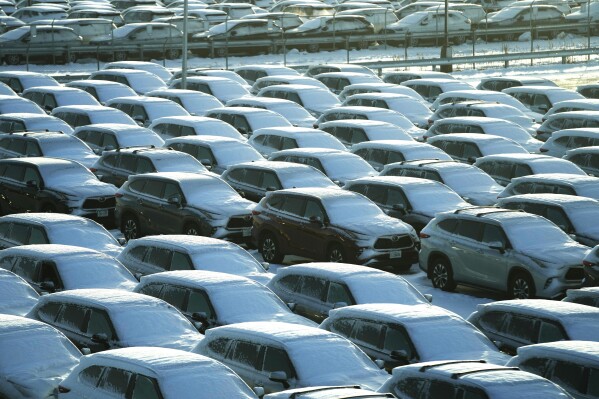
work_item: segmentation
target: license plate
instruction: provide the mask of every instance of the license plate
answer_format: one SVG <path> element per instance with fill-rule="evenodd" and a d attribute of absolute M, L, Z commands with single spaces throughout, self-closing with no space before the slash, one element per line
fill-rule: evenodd
<path fill-rule="evenodd" d="M 402 254 L 402 251 L 400 250 L 393 250 L 395 251 L 390 251 L 389 256 L 391 259 L 400 258 L 401 258 Z"/>
<path fill-rule="evenodd" d="M 109 211 L 107 210 L 97 210 L 97 217 L 107 217 L 109 215 Z"/>
<path fill-rule="evenodd" d="M 243 232 L 242 233 L 243 237 L 247 237 L 251 236 L 251 229 L 245 229 L 241 231 Z"/>

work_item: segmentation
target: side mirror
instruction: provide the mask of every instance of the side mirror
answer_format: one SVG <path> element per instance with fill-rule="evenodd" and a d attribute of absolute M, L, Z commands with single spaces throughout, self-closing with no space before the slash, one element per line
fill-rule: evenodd
<path fill-rule="evenodd" d="M 123 237 L 119 237 L 118 239 L 117 237 L 117 241 L 121 246 L 125 246 L 127 242 L 127 240 Z"/>
<path fill-rule="evenodd" d="M 264 269 L 264 270 L 268 271 L 270 267 L 270 264 L 267 262 L 261 262 L 261 264 Z"/>
<path fill-rule="evenodd" d="M 82 346 L 81 351 L 83 355 L 87 355 L 91 354 L 91 349 L 87 347 L 83 347 Z"/>
<path fill-rule="evenodd" d="M 423 294 L 423 295 L 427 300 L 430 303 L 432 303 L 433 299 L 433 295 L 431 294 Z"/>
<path fill-rule="evenodd" d="M 476 157 L 468 157 L 467 160 L 468 163 L 472 164 L 476 161 Z"/>
<path fill-rule="evenodd" d="M 404 214 L 407 213 L 407 209 L 405 205 L 403 204 L 393 204 L 392 207 L 393 210 L 400 212 Z"/>
<path fill-rule="evenodd" d="M 54 282 L 50 281 L 44 281 L 40 283 L 40 289 L 46 291 L 50 292 L 54 292 L 56 288 Z"/>
<path fill-rule="evenodd" d="M 265 395 L 265 391 L 263 387 L 255 386 L 257 387 L 253 387 L 253 390 L 256 395 L 260 398 L 261 398 Z"/>
<path fill-rule="evenodd" d="M 505 252 L 505 248 L 503 243 L 499 241 L 493 241 L 488 244 L 489 248 L 496 250 L 503 254 Z"/>
<path fill-rule="evenodd" d="M 143 276 L 142 273 L 136 272 L 138 273 L 134 273 L 134 276 L 139 282 L 142 276 Z"/>
<path fill-rule="evenodd" d="M 206 312 L 194 312 L 191 317 L 193 320 L 198 321 L 202 323 L 207 323 L 208 319 Z"/>
<path fill-rule="evenodd" d="M 324 225 L 320 217 L 316 216 L 311 216 L 309 219 L 310 223 L 319 225 L 320 226 Z"/>
<path fill-rule="evenodd" d="M 277 190 L 276 187 L 272 186 L 268 186 L 267 188 L 266 186 L 266 191 L 275 191 Z"/>
<path fill-rule="evenodd" d="M 336 302 L 333 306 L 334 309 L 345 307 L 346 307 L 349 305 L 345 302 Z"/>
<path fill-rule="evenodd" d="M 178 205 L 177 206 L 181 205 L 181 198 L 177 195 L 173 195 L 167 199 L 168 204 L 174 205 Z"/>
<path fill-rule="evenodd" d="M 32 188 L 39 189 L 39 183 L 33 180 L 30 180 L 26 182 L 26 186 L 29 188 Z"/>
<path fill-rule="evenodd" d="M 383 369 L 385 366 L 385 362 L 381 359 L 375 359 L 374 362 L 380 369 Z"/>
<path fill-rule="evenodd" d="M 212 163 L 210 159 L 204 158 L 206 159 L 200 159 L 200 163 L 206 167 L 211 167 L 212 165 Z"/>
<path fill-rule="evenodd" d="M 291 311 L 294 311 L 296 307 L 296 306 L 298 304 L 294 303 L 289 302 L 291 303 L 286 303 L 286 304 Z"/>
<path fill-rule="evenodd" d="M 93 334 L 91 340 L 96 343 L 107 343 L 108 341 L 108 336 L 104 333 Z"/>
<path fill-rule="evenodd" d="M 408 354 L 406 350 L 393 350 L 392 352 L 391 350 L 390 357 L 393 358 L 395 360 L 408 361 Z"/>
<path fill-rule="evenodd" d="M 288 382 L 288 378 L 285 372 L 283 371 L 274 371 L 269 374 L 269 380 L 283 384 L 284 388 L 288 389 L 290 386 Z"/>

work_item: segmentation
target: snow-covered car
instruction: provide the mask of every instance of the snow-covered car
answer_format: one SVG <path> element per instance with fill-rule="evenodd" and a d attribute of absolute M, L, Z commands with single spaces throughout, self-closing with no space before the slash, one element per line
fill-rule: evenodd
<path fill-rule="evenodd" d="M 78 88 L 92 95 L 100 104 L 104 105 L 105 102 L 113 98 L 130 96 L 138 94 L 129 86 L 120 82 L 95 79 L 87 79 L 85 80 L 78 80 L 69 82 L 64 85 L 67 87 Z"/>
<path fill-rule="evenodd" d="M 339 189 L 339 187 L 320 171 L 310 166 L 287 162 L 264 161 L 256 161 L 241 163 L 231 166 L 220 176 L 245 198 L 257 202 L 265 196 L 267 192 L 290 188 L 314 187 L 327 188 L 334 188 Z"/>
<path fill-rule="evenodd" d="M 54 397 L 59 384 L 78 363 L 82 354 L 61 332 L 45 323 L 17 316 L 0 314 L 0 370 L 0 396 L 4 398 L 16 399 L 47 398 Z"/>
<path fill-rule="evenodd" d="M 79 246 L 96 250 L 115 257 L 122 251 L 121 244 L 106 229 L 99 224 L 89 219 L 77 216 L 54 213 L 22 213 L 0 217 L 0 245 L 2 249 L 21 245 L 38 244 L 59 244 Z"/>
<path fill-rule="evenodd" d="M 135 347 L 114 349 L 86 356 L 81 361 L 61 383 L 58 389 L 58 399 L 79 398 L 105 398 L 116 394 L 124 396 L 126 392 L 131 392 L 131 397 L 149 399 L 159 398 L 168 399 L 214 398 L 218 397 L 246 399 L 257 399 L 256 395 L 232 370 L 220 363 L 207 357 L 175 349 L 151 347 Z"/>
<path fill-rule="evenodd" d="M 516 87 L 512 87 L 502 90 L 502 92 L 513 97 L 532 111 L 537 113 L 544 114 L 557 103 L 561 101 L 577 99 L 584 99 L 584 96 L 574 91 L 560 87 L 542 86 L 520 86 Z"/>
<path fill-rule="evenodd" d="M 263 88 L 257 93 L 257 97 L 264 97 L 279 98 L 293 101 L 302 106 L 313 116 L 317 118 L 327 110 L 340 105 L 338 98 L 328 89 L 307 84 L 275 84 Z"/>
<path fill-rule="evenodd" d="M 599 176 L 599 146 L 591 146 L 589 147 L 583 147 L 570 150 L 565 154 L 563 158 L 572 162 L 578 166 L 584 171 L 591 176 Z M 1 116 L 0 119 L 1 122 Z"/>
<path fill-rule="evenodd" d="M 220 107 L 206 112 L 204 116 L 221 120 L 228 123 L 239 131 L 244 137 L 251 138 L 255 131 L 265 128 L 269 128 L 292 127 L 291 123 L 281 115 L 275 112 L 265 109 L 246 107 Z"/>
<path fill-rule="evenodd" d="M 389 373 L 395 367 L 407 364 L 443 360 L 460 360 L 481 359 L 496 365 L 503 365 L 511 358 L 507 355 L 499 352 L 490 340 L 473 326 L 458 315 L 441 307 L 424 305 L 380 304 L 354 305 L 331 310 L 328 318 L 323 321 L 319 328 L 336 333 L 350 340 L 372 358 L 383 360 Z"/>
<path fill-rule="evenodd" d="M 599 227 L 595 222 L 599 217 L 599 201 L 590 198 L 573 195 L 569 195 L 546 193 L 534 194 L 513 195 L 508 197 L 502 198 L 498 201 L 498 206 L 509 209 L 520 209 L 526 212 L 533 213 L 544 217 L 553 222 L 573 238 L 580 243 L 591 247 L 599 245 Z"/>
<path fill-rule="evenodd" d="M 243 98 L 231 100 L 225 105 L 228 107 L 249 107 L 265 109 L 278 113 L 290 122 L 294 126 L 309 128 L 313 126 L 316 119 L 307 111 L 301 106 L 295 102 L 288 100 L 276 98 L 262 97 L 243 97 Z"/>
<path fill-rule="evenodd" d="M 202 334 L 209 328 L 244 322 L 271 321 L 277 321 L 308 326 L 317 326 L 314 322 L 291 312 L 290 307 L 284 303 L 271 291 L 262 284 L 244 277 L 220 272 L 193 270 L 180 270 L 157 273 L 142 277 L 135 292 L 152 296 L 168 302 L 182 312 Z"/>
<path fill-rule="evenodd" d="M 28 313 L 31 309 L 38 301 L 39 295 L 25 280 L 9 270 L 4 269 L 8 264 L 0 262 L 0 287 L 0 314 L 8 314 L 18 316 L 23 316 Z"/>
<path fill-rule="evenodd" d="M 202 116 L 207 111 L 211 109 L 220 107 L 223 105 L 215 96 L 194 90 L 174 89 L 159 89 L 146 93 L 147 96 L 161 98 L 173 101 L 183 107 L 190 115 L 197 116 Z M 167 116 L 175 116 L 174 114 L 172 115 L 164 115 Z"/>
<path fill-rule="evenodd" d="M 399 219 L 411 225 L 419 232 L 439 212 L 453 211 L 472 206 L 463 200 L 456 192 L 439 182 L 427 179 L 409 177 L 389 176 L 375 176 L 351 180 L 343 187 L 345 189 L 362 194 L 373 201 L 388 215 Z"/>
<path fill-rule="evenodd" d="M 0 158 L 39 157 L 55 157 L 78 162 L 89 168 L 91 167 L 98 157 L 89 146 L 76 137 L 58 132 L 28 132 L 26 133 L 14 133 L 0 138 Z"/>
<path fill-rule="evenodd" d="M 501 92 L 504 89 L 512 87 L 525 86 L 552 86 L 556 88 L 557 84 L 547 78 L 532 76 L 500 76 L 483 77 L 476 88 L 480 90 L 488 90 Z"/>
<path fill-rule="evenodd" d="M 432 300 L 432 296 L 422 294 L 404 278 L 391 273 L 363 266 L 338 263 L 304 263 L 278 269 L 277 275 L 266 285 L 285 302 L 295 304 L 293 311 L 310 319 L 321 322 L 327 317 L 330 310 L 346 306 L 379 303 L 401 304 L 411 306 L 424 304 L 428 306 Z"/>
<path fill-rule="evenodd" d="M 342 106 L 369 106 L 392 110 L 400 113 L 410 120 L 416 127 L 423 128 L 428 127 L 429 118 L 433 115 L 430 109 L 421 101 L 410 96 L 402 94 L 386 93 L 363 93 L 349 96 L 343 101 Z"/>
<path fill-rule="evenodd" d="M 394 71 L 383 74 L 382 80 L 387 83 L 398 85 L 405 81 L 415 79 L 441 78 L 442 79 L 457 79 L 449 73 L 436 71 L 431 71 L 406 70 L 402 71 Z"/>
<path fill-rule="evenodd" d="M 377 173 L 375 169 L 363 159 L 357 155 L 344 151 L 330 149 L 314 148 L 299 148 L 295 149 L 282 150 L 272 153 L 268 159 L 271 161 L 280 161 L 300 163 L 312 166 L 321 171 L 335 183 L 342 186 L 349 180 L 369 176 L 375 176 Z"/>
<path fill-rule="evenodd" d="M 536 137 L 542 141 L 546 141 L 551 137 L 553 132 L 564 129 L 583 128 L 599 128 L 599 111 L 584 110 L 582 111 L 577 111 L 561 112 L 550 116 L 537 128 Z"/>
<path fill-rule="evenodd" d="M 64 159 L 44 157 L 37 157 L 13 158 L 0 160 L 0 206 L 5 214 L 23 212 L 57 212 L 81 216 L 96 220 L 107 225 L 111 225 L 114 214 L 116 188 L 112 185 L 100 182 L 93 173 L 81 163 Z"/>
<path fill-rule="evenodd" d="M 360 65 L 348 63 L 330 63 L 326 63 L 318 64 L 311 64 L 308 68 L 304 73 L 304 75 L 309 77 L 313 77 L 319 74 L 330 72 L 347 72 L 368 73 L 373 75 L 377 75 L 373 70 L 367 67 Z"/>
<path fill-rule="evenodd" d="M 34 102 L 28 99 L 19 96 L 9 95 L 0 95 L 0 114 L 24 113 L 33 114 L 45 114 L 44 110 L 38 105 Z"/>
<path fill-rule="evenodd" d="M 102 80 L 122 83 L 130 87 L 137 94 L 142 95 L 153 90 L 165 88 L 165 84 L 163 80 L 154 74 L 144 70 L 126 69 L 102 69 L 91 73 L 88 79 L 91 80 Z"/>
<path fill-rule="evenodd" d="M 479 360 L 473 360 L 455 361 L 447 360 L 443 361 L 418 363 L 399 367 L 393 370 L 391 378 L 377 390 L 381 392 L 390 392 L 403 399 L 416 399 L 420 397 L 418 392 L 424 392 L 444 398 L 448 391 L 476 398 L 501 399 L 567 399 L 571 396 L 563 389 L 544 378 L 517 369 L 485 363 Z"/>
<path fill-rule="evenodd" d="M 595 386 L 593 377 L 599 369 L 599 343 L 587 341 L 563 341 L 561 342 L 541 343 L 519 348 L 516 355 L 505 365 L 509 367 L 517 367 L 522 370 L 547 378 L 564 389 L 576 399 L 583 399 L 596 396 L 598 392 Z M 589 380 L 580 380 L 581 375 L 589 375 Z"/>
<path fill-rule="evenodd" d="M 412 136 L 407 133 L 396 125 L 386 122 L 356 119 L 350 119 L 346 120 L 339 120 L 321 123 L 318 128 L 336 137 L 344 145 L 349 149 L 354 145 L 367 141 L 382 140 L 398 140 L 413 141 Z"/>
<path fill-rule="evenodd" d="M 418 46 L 425 42 L 435 42 L 438 36 L 443 35 L 445 31 L 445 22 L 447 17 L 447 34 L 452 43 L 459 45 L 464 43 L 469 36 L 471 31 L 471 21 L 462 12 L 449 9 L 446 13 L 444 8 L 434 7 L 434 6 L 423 11 L 418 11 L 404 17 L 397 22 L 388 25 L 383 31 L 384 34 L 395 37 L 386 41 L 393 45 Z"/>
<path fill-rule="evenodd" d="M 58 106 L 69 105 L 100 105 L 98 101 L 89 93 L 76 87 L 58 86 L 39 86 L 27 89 L 22 94 L 23 98 L 30 100 L 36 103 L 45 111 L 49 113 L 54 108 Z M 23 110 L 21 111 L 10 111 L 13 112 L 32 112 L 30 111 Z"/>
<path fill-rule="evenodd" d="M 214 76 L 191 76 L 186 79 L 186 89 L 199 91 L 208 94 L 210 94 L 217 98 L 221 103 L 226 104 L 227 101 L 249 95 L 249 90 L 243 85 L 236 80 L 229 79 L 224 77 Z M 169 81 L 168 89 L 182 89 L 182 85 L 181 78 Z"/>
<path fill-rule="evenodd" d="M 113 289 L 77 289 L 43 295 L 26 317 L 47 323 L 61 331 L 79 348 L 88 348 L 92 353 L 121 347 L 144 346 L 153 346 L 180 349 L 189 351 L 204 338 L 187 319 L 174 307 L 163 300 L 136 293 Z"/>
<path fill-rule="evenodd" d="M 5 249 L 0 254 L 0 267 L 11 271 L 20 276 L 41 294 L 81 288 L 111 288 L 132 291 L 138 283 L 133 276 L 122 264 L 112 257 L 91 249 L 69 245 L 51 244 L 38 244 L 36 245 L 24 245 Z"/>
<path fill-rule="evenodd" d="M 523 154 L 530 154 L 527 150 L 515 141 L 507 138 L 488 134 L 466 133 L 455 133 L 451 134 L 444 134 L 429 138 L 427 143 L 442 150 L 452 157 L 455 161 L 472 164 L 479 158 L 489 155 L 518 153 Z"/>
<path fill-rule="evenodd" d="M 15 93 L 20 94 L 27 88 L 39 86 L 60 86 L 60 83 L 55 78 L 44 73 L 28 71 L 0 71 L 0 82 L 1 82 L 9 86 Z"/>
<path fill-rule="evenodd" d="M 186 71 L 186 77 L 205 76 L 209 76 L 225 78 L 236 82 L 243 86 L 244 88 L 249 89 L 250 87 L 244 79 L 232 70 L 221 69 L 215 68 L 213 69 L 209 68 L 200 67 L 196 68 L 188 68 Z M 169 80 L 168 84 L 169 84 L 178 79 L 181 79 L 182 75 L 182 70 L 177 70 L 173 72 L 173 77 Z"/>
<path fill-rule="evenodd" d="M 537 39 L 542 36 L 548 39 L 554 39 L 561 30 L 560 26 L 566 22 L 564 12 L 554 5 L 544 4 L 537 4 L 533 1 L 529 2 L 525 2 L 521 5 L 517 3 L 506 6 L 497 12 L 491 13 L 479 24 L 481 29 L 495 30 L 505 28 L 517 28 L 504 33 L 489 35 L 489 38 L 500 38 L 509 41 L 517 40 L 524 32 L 530 32 L 531 26 L 537 27 L 534 34 Z"/>
<path fill-rule="evenodd" d="M 73 135 L 91 147 L 96 154 L 100 154 L 104 151 L 116 150 L 129 147 L 139 147 L 148 146 L 161 147 L 165 142 L 155 133 L 149 129 L 135 125 L 112 123 L 101 123 L 81 126 L 74 130 Z"/>
<path fill-rule="evenodd" d="M 330 121 L 346 119 L 362 119 L 380 121 L 391 123 L 401 128 L 417 140 L 422 140 L 425 130 L 417 127 L 406 117 L 397 111 L 369 106 L 344 106 L 326 110 L 316 121 L 315 128 L 321 123 Z"/>
<path fill-rule="evenodd" d="M 295 127 L 267 127 L 256 130 L 247 142 L 266 158 L 275 152 L 282 150 L 301 148 L 313 148 L 328 149 L 342 151 L 346 150 L 345 146 L 336 138 L 332 135 L 319 129 Z"/>
<path fill-rule="evenodd" d="M 183 136 L 170 139 L 166 141 L 164 146 L 170 148 L 189 154 L 206 166 L 212 173 L 221 174 L 229 167 L 239 163 L 247 162 L 260 161 L 264 160 L 263 156 L 251 146 L 248 144 L 232 138 L 207 135 L 194 136 Z"/>
<path fill-rule="evenodd" d="M 233 71 L 243 78 L 249 85 L 253 85 L 258 79 L 267 76 L 280 76 L 282 75 L 299 76 L 299 72 L 294 69 L 288 67 L 276 65 L 262 64 L 259 65 L 251 64 L 240 66 L 235 68 Z"/>
<path fill-rule="evenodd" d="M 102 69 L 106 70 L 111 69 L 126 69 L 143 70 L 152 73 L 161 78 L 165 82 L 172 78 L 173 74 L 166 68 L 159 63 L 154 62 L 140 61 L 116 61 L 104 64 Z"/>
<path fill-rule="evenodd" d="M 541 174 L 560 174 L 564 175 L 569 174 L 574 178 L 580 176 L 587 176 L 585 172 L 573 163 L 566 160 L 545 155 L 537 154 L 522 154 L 513 153 L 509 154 L 501 154 L 489 155 L 478 158 L 473 164 L 488 174 L 501 185 L 508 186 L 513 179 L 525 176 Z M 524 194 L 529 192 L 517 192 L 519 194 Z"/>
<path fill-rule="evenodd" d="M 219 119 L 200 116 L 186 116 L 184 117 L 163 117 L 157 119 L 148 127 L 165 140 L 183 136 L 200 136 L 211 135 L 230 138 L 243 142 L 248 140 L 236 129 L 228 123 Z"/>
<path fill-rule="evenodd" d="M 359 385 L 368 389 L 376 389 L 387 379 L 387 373 L 382 370 L 359 349 L 349 341 L 335 334 L 317 328 L 281 322 L 248 322 L 214 328 L 207 331 L 204 339 L 193 351 L 213 358 L 230 367 L 251 386 L 263 386 L 265 393 L 277 392 L 286 389 L 322 385 Z"/>
<path fill-rule="evenodd" d="M 339 100 L 343 101 L 348 97 L 356 94 L 369 93 L 381 93 L 402 94 L 413 98 L 421 102 L 428 107 L 429 103 L 425 101 L 423 97 L 411 88 L 397 84 L 389 83 L 359 83 L 345 86 L 338 96 Z"/>
<path fill-rule="evenodd" d="M 129 97 L 119 97 L 106 101 L 105 105 L 121 111 L 128 115 L 138 124 L 145 127 L 149 126 L 154 120 L 163 117 L 170 117 L 189 116 L 189 113 L 179 104 L 171 100 L 157 97 L 145 96 L 133 96 Z"/>
<path fill-rule="evenodd" d="M 544 114 L 543 120 L 552 115 L 563 112 L 588 110 L 591 111 L 599 111 L 599 99 L 591 98 L 585 98 L 583 99 L 566 100 L 555 103 L 555 105 L 549 109 L 545 115 Z"/>
<path fill-rule="evenodd" d="M 184 270 L 202 270 L 225 273 L 247 277 L 265 285 L 272 278 L 273 274 L 267 272 L 268 264 L 259 262 L 247 251 L 235 244 L 227 241 L 206 237 L 169 234 L 170 235 L 150 236 L 129 241 L 126 247 L 117 259 L 135 275 L 138 279 L 142 276 L 165 271 Z"/>
<path fill-rule="evenodd" d="M 595 307 L 599 307 L 599 287 L 583 287 L 583 288 L 567 290 L 566 295 L 561 301 L 576 303 Z M 590 252 L 583 261 L 583 264 L 588 267 L 592 267 L 595 265 L 591 262 L 586 260 L 597 250 Z M 598 256 L 595 252 L 594 257 Z"/>
<path fill-rule="evenodd" d="M 581 340 L 599 342 L 599 337 L 596 332 L 599 325 L 599 309 L 587 305 L 542 299 L 528 299 L 524 300 L 510 300 L 498 301 L 478 305 L 477 310 L 470 315 L 468 320 L 478 328 L 498 346 L 502 351 L 514 354 L 519 347 L 540 343 L 560 341 Z"/>
<path fill-rule="evenodd" d="M 377 171 L 382 171 L 387 164 L 406 161 L 410 161 L 428 159 L 433 159 L 449 161 L 453 160 L 449 155 L 442 150 L 429 144 L 414 141 L 400 140 L 378 140 L 374 141 L 367 141 L 353 145 L 350 151 L 366 160 Z"/>
<path fill-rule="evenodd" d="M 441 94 L 454 91 L 463 90 L 469 90 L 473 89 L 472 85 L 460 80 L 443 78 L 424 78 L 422 79 L 413 79 L 402 82 L 401 85 L 411 88 L 421 95 L 425 100 L 431 103 L 435 101 Z"/>
<path fill-rule="evenodd" d="M 540 174 L 521 176 L 512 180 L 498 196 L 498 198 L 503 198 L 518 194 L 545 193 L 552 193 L 586 197 L 599 200 L 599 178 L 590 176 L 561 173 L 540 173 Z"/>
<path fill-rule="evenodd" d="M 348 85 L 366 83 L 373 84 L 382 83 L 381 79 L 377 76 L 369 73 L 345 72 L 328 72 L 317 75 L 313 77 L 321 82 L 332 92 L 337 95 Z"/>
<path fill-rule="evenodd" d="M 323 89 L 327 89 L 327 87 L 321 82 L 315 78 L 302 75 L 275 75 L 271 76 L 267 76 L 259 78 L 256 81 L 252 86 L 250 92 L 255 95 L 262 89 L 269 86 L 274 85 L 284 85 L 295 84 L 312 86 L 319 87 Z"/>
<path fill-rule="evenodd" d="M 468 202 L 474 205 L 480 206 L 485 205 L 494 205 L 497 201 L 497 195 L 504 189 L 499 185 L 487 174 L 478 168 L 471 165 L 450 161 L 428 160 L 422 160 L 420 161 L 407 161 L 387 164 L 380 174 L 380 176 L 401 176 L 425 178 L 443 183 L 452 189 Z"/>
<path fill-rule="evenodd" d="M 136 125 L 137 124 L 130 116 L 119 110 L 110 107 L 99 105 L 78 105 L 76 106 L 73 105 L 69 106 L 64 106 L 53 108 L 51 115 L 63 120 L 73 128 L 86 125 L 102 123 L 114 123 Z"/>
<path fill-rule="evenodd" d="M 526 149 L 530 153 L 538 153 L 540 148 L 543 143 L 537 139 L 533 138 L 530 133 L 519 125 L 508 120 L 497 118 L 478 116 L 465 116 L 463 117 L 451 117 L 435 120 L 423 136 L 425 140 L 429 138 L 444 134 L 463 133 L 489 134 L 510 139 L 516 142 Z"/>
<path fill-rule="evenodd" d="M 26 25 L 11 30 L 0 35 L 0 48 L 4 52 L 7 47 L 9 49 L 17 47 L 29 48 L 31 46 L 40 50 L 31 53 L 28 57 L 23 53 L 8 52 L 3 54 L 2 61 L 9 65 L 18 65 L 24 62 L 31 63 L 34 61 L 46 63 L 50 60 L 60 60 L 65 63 L 75 62 L 79 58 L 77 54 L 69 50 L 69 48 L 83 45 L 81 36 L 77 35 L 73 29 L 61 26 L 41 25 L 34 26 Z M 18 14 L 30 12 L 30 11 L 20 9 Z M 53 42 L 60 45 L 52 45 Z M 14 17 L 18 18 L 16 14 Z"/>

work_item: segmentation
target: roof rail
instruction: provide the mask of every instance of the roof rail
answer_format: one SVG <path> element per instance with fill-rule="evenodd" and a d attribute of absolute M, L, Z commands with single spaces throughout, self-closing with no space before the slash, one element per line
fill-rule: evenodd
<path fill-rule="evenodd" d="M 420 372 L 424 372 L 431 368 L 437 367 L 454 364 L 465 363 L 481 363 L 486 364 L 485 360 L 479 359 L 481 360 L 456 360 L 448 361 L 432 364 L 421 366 L 418 371 Z"/>
<path fill-rule="evenodd" d="M 458 214 L 464 211 L 467 211 L 475 209 L 484 209 L 493 208 L 500 209 L 500 208 L 494 205 L 491 205 L 487 206 L 474 206 L 457 209 L 452 213 L 457 214 Z"/>
<path fill-rule="evenodd" d="M 348 385 L 344 386 L 334 386 L 316 387 L 312 389 L 304 390 L 300 392 L 296 392 L 290 395 L 288 399 L 292 399 L 296 398 L 301 395 L 309 393 L 321 392 L 336 389 L 345 388 L 349 388 L 360 389 L 362 388 L 358 385 Z"/>
<path fill-rule="evenodd" d="M 506 371 L 521 370 L 517 367 L 504 367 L 498 368 L 500 367 L 496 368 L 491 368 L 485 369 L 471 370 L 462 372 L 454 373 L 451 376 L 452 379 L 457 379 L 467 375 L 484 372 L 501 371 Z"/>

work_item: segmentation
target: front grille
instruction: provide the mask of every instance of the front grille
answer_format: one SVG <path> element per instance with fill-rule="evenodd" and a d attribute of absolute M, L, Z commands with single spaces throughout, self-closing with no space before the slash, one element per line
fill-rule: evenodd
<path fill-rule="evenodd" d="M 247 228 L 252 227 L 252 216 L 250 215 L 245 215 L 243 216 L 235 216 L 230 218 L 228 223 L 227 226 L 228 229 L 234 229 Z"/>
<path fill-rule="evenodd" d="M 584 277 L 584 271 L 582 267 L 571 267 L 567 272 L 565 276 L 566 281 L 567 280 L 582 280 Z"/>
<path fill-rule="evenodd" d="M 105 197 L 90 198 L 85 200 L 82 206 L 83 209 L 99 209 L 114 208 L 116 204 L 116 200 L 114 196 L 109 196 Z"/>
<path fill-rule="evenodd" d="M 374 249 L 394 249 L 409 248 L 413 246 L 412 238 L 408 235 L 395 235 L 397 236 L 385 237 L 380 238 L 375 242 Z"/>

